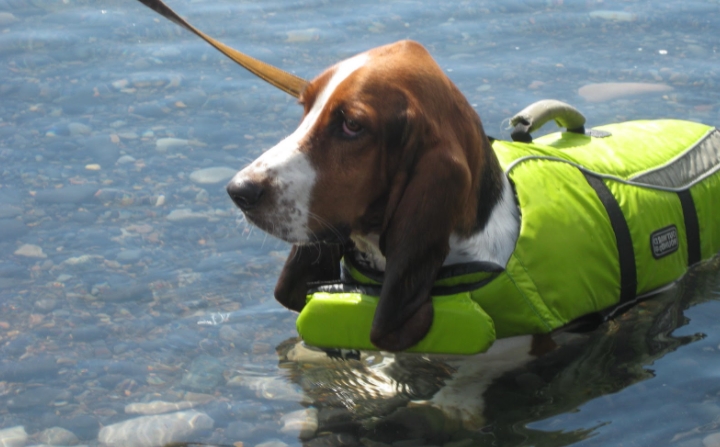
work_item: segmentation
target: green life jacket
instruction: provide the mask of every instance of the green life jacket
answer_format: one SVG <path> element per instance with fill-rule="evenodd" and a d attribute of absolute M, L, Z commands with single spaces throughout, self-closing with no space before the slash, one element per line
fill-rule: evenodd
<path fill-rule="evenodd" d="M 472 354 L 486 351 L 496 339 L 525 334 L 548 333 L 588 314 L 613 315 L 643 297 L 659 291 L 681 277 L 690 265 L 715 255 L 720 249 L 720 131 L 698 123 L 675 120 L 655 120 L 612 124 L 594 129 L 596 135 L 610 133 L 602 138 L 564 131 L 538 138 L 532 143 L 494 141 L 493 148 L 515 192 L 521 215 L 519 238 L 507 265 L 503 268 L 481 262 L 443 267 L 433 289 L 434 322 L 429 332 L 410 352 Z M 368 337 L 383 277 L 345 262 L 343 281 L 313 289 L 297 321 L 298 332 L 306 343 L 324 348 L 375 349 Z"/>

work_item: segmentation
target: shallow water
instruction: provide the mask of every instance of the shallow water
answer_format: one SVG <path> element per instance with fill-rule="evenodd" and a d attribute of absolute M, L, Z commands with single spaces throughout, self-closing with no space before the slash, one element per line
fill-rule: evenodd
<path fill-rule="evenodd" d="M 365 355 L 359 360 L 339 361 L 296 352 L 295 315 L 276 304 L 271 291 L 289 247 L 246 224 L 223 191 L 227 176 L 293 130 L 302 112 L 293 99 L 257 80 L 198 39 L 134 1 L 56 0 L 0 0 L 0 437 L 7 445 L 72 444 L 98 445 L 100 428 L 169 408 L 127 407 L 132 403 L 172 402 L 176 409 L 201 413 L 194 429 L 173 428 L 176 442 L 253 446 L 267 442 L 316 445 L 544 445 L 720 445 L 720 300 L 720 264 L 713 262 L 694 269 L 678 286 L 534 363 L 499 378 L 484 395 L 484 421 L 471 429 L 415 401 L 431 397 L 451 376 L 456 365 L 438 357 Z M 507 118 L 535 100 L 552 97 L 577 105 L 594 125 L 631 119 L 669 117 L 717 125 L 720 120 L 720 40 L 720 2 L 561 1 L 447 2 L 391 1 L 361 3 L 174 0 L 168 4 L 202 30 L 228 44 L 309 79 L 329 65 L 364 49 L 409 37 L 424 44 L 479 111 L 489 135 L 508 139 Z M 581 86 L 601 82 L 664 83 L 673 91 L 587 103 L 577 92 Z M 206 183 L 199 183 L 196 170 L 220 166 Z"/>

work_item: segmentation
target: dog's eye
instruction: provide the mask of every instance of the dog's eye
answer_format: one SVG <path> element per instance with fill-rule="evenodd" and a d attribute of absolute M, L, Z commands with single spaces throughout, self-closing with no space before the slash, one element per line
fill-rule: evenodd
<path fill-rule="evenodd" d="M 342 131 L 346 136 L 353 137 L 360 133 L 364 129 L 360 124 L 353 120 L 345 118 L 342 124 Z"/>

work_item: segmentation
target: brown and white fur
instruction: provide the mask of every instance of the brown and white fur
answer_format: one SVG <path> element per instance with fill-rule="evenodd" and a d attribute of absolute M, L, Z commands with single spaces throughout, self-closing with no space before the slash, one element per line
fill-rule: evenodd
<path fill-rule="evenodd" d="M 371 341 L 380 349 L 399 352 L 417 343 L 428 332 L 434 316 L 429 292 L 440 266 L 470 261 L 486 261 L 505 266 L 514 247 L 519 229 L 518 211 L 509 182 L 502 171 L 476 112 L 420 43 L 402 41 L 371 50 L 336 64 L 311 81 L 298 99 L 305 112 L 298 129 L 234 176 L 227 186 L 228 193 L 250 222 L 271 234 L 294 244 L 277 284 L 274 296 L 286 307 L 299 311 L 304 306 L 308 281 L 337 278 L 339 258 L 345 253 L 370 267 L 384 271 L 384 281 L 371 332 Z"/>

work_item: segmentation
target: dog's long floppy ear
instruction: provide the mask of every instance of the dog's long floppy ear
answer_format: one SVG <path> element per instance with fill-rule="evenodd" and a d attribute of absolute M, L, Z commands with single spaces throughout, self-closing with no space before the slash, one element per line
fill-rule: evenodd
<path fill-rule="evenodd" d="M 472 190 L 472 179 L 464 151 L 453 135 L 443 139 L 440 129 L 411 123 L 424 118 L 410 115 L 407 122 L 412 134 L 411 140 L 406 142 L 399 168 L 391 184 L 383 231 L 380 244 L 386 259 L 385 275 L 380 297 L 372 325 L 371 342 L 381 349 L 396 351 L 407 349 L 422 339 L 429 330 L 433 320 L 433 308 L 430 294 L 434 280 L 449 251 L 449 240 Z"/>
<path fill-rule="evenodd" d="M 343 246 L 338 244 L 329 244 L 319 243 L 310 245 L 294 245 L 286 261 L 275 288 L 274 294 L 276 299 L 287 308 L 300 312 L 305 305 L 309 282 L 339 279 L 340 275 L 340 260 L 343 255 Z"/>

